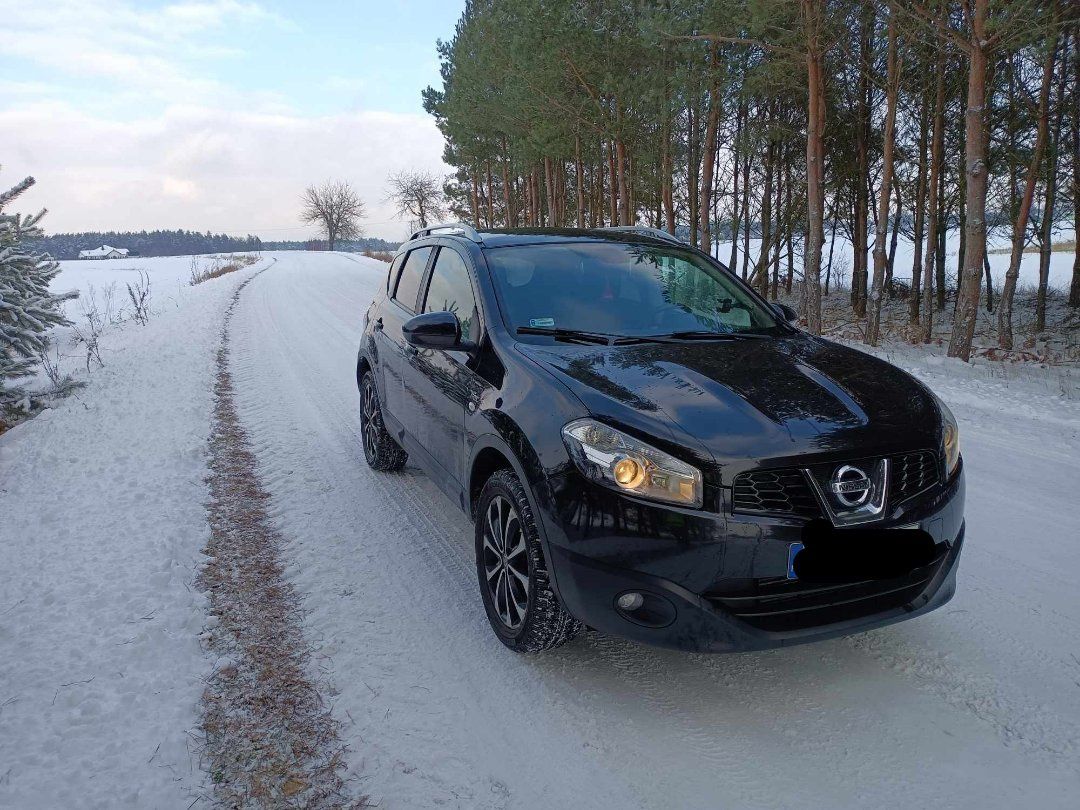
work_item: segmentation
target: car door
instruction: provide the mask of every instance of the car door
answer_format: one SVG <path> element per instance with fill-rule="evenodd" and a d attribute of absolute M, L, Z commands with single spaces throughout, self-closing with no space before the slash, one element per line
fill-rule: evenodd
<path fill-rule="evenodd" d="M 428 264 L 434 251 L 434 246 L 429 245 L 413 249 L 407 254 L 396 278 L 391 277 L 388 304 L 380 310 L 381 327 L 376 323 L 380 356 L 384 405 L 384 417 L 389 431 L 400 440 L 404 430 L 415 436 L 415 426 L 410 424 L 411 420 L 405 397 L 403 372 L 406 364 L 405 355 L 407 349 L 411 351 L 403 336 L 403 324 L 417 313 L 420 288 L 425 277 Z"/>
<path fill-rule="evenodd" d="M 452 493 L 464 482 L 465 453 L 464 426 L 466 408 L 470 392 L 474 387 L 475 372 L 469 367 L 470 355 L 467 351 L 424 349 L 408 353 L 404 374 L 406 409 L 415 414 L 418 442 L 439 468 L 433 472 L 445 475 L 444 489 Z M 449 311 L 456 314 L 462 326 L 462 339 L 476 345 L 479 341 L 481 325 L 474 286 L 467 258 L 452 247 L 444 246 L 439 248 L 429 275 L 422 307 L 423 312 Z"/>

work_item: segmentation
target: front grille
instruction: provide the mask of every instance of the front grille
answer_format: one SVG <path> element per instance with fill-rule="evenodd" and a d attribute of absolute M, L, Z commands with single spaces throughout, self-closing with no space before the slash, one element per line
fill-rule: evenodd
<path fill-rule="evenodd" d="M 894 505 L 913 497 L 939 482 L 939 467 L 936 454 L 930 451 L 919 451 L 892 458 L 892 478 L 889 488 L 889 502 Z"/>
<path fill-rule="evenodd" d="M 752 586 L 749 593 L 744 588 L 735 595 L 708 593 L 703 595 L 710 603 L 756 628 L 771 632 L 798 630 L 860 618 L 900 607 L 914 600 L 927 586 L 939 568 L 945 555 L 942 551 L 935 560 L 926 566 L 916 569 L 906 576 L 889 580 L 872 580 L 838 584 L 820 585 L 784 580 L 758 582 Z"/>
<path fill-rule="evenodd" d="M 812 519 L 821 517 L 820 507 L 803 472 L 796 469 L 760 470 L 738 474 L 733 483 L 733 511 L 756 514 L 772 514 Z"/>

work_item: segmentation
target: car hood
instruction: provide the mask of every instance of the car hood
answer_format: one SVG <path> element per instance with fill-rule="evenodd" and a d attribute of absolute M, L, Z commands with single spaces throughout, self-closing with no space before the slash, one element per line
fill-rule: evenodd
<path fill-rule="evenodd" d="M 928 390 L 901 369 L 862 352 L 808 335 L 793 337 L 704 342 L 654 343 L 609 347 L 563 344 L 545 345 L 518 343 L 519 350 L 555 375 L 579 397 L 592 414 L 679 443 L 690 437 L 719 464 L 747 468 L 761 462 L 791 457 L 852 458 L 937 446 L 940 421 L 937 406 Z"/>

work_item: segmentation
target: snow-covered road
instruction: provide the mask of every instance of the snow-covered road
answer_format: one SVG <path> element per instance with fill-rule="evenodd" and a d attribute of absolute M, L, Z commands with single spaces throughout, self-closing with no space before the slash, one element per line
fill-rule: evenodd
<path fill-rule="evenodd" d="M 1072 807 L 1080 790 L 1080 511 L 1077 505 L 1080 414 L 1078 400 L 1024 381 L 986 379 L 982 372 L 914 359 L 906 363 L 955 406 L 968 470 L 968 530 L 957 596 L 947 607 L 928 617 L 856 637 L 766 653 L 711 657 L 654 650 L 593 633 L 542 657 L 518 657 L 503 648 L 488 629 L 475 582 L 470 524 L 422 473 L 373 474 L 361 451 L 354 366 L 362 314 L 385 275 L 385 264 L 347 255 L 291 253 L 248 285 L 233 316 L 231 361 L 239 407 L 284 537 L 290 576 L 306 600 L 307 630 L 335 687 L 334 713 L 342 722 L 357 786 L 382 808 L 427 807 L 945 807 Z"/>

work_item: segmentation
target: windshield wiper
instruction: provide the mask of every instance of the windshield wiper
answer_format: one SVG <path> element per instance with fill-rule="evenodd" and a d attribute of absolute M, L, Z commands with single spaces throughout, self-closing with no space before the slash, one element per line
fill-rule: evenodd
<path fill-rule="evenodd" d="M 762 334 L 741 332 L 716 332 L 701 330 L 688 330 L 662 334 L 635 336 L 623 338 L 618 338 L 613 341 L 615 345 L 646 342 L 682 342 L 699 340 L 731 341 L 762 339 L 768 337 Z"/>
<path fill-rule="evenodd" d="M 549 336 L 559 340 L 605 345 L 611 345 L 613 338 L 619 337 L 614 335 L 577 330 L 551 327 L 520 326 L 515 329 L 518 334 Z"/>

